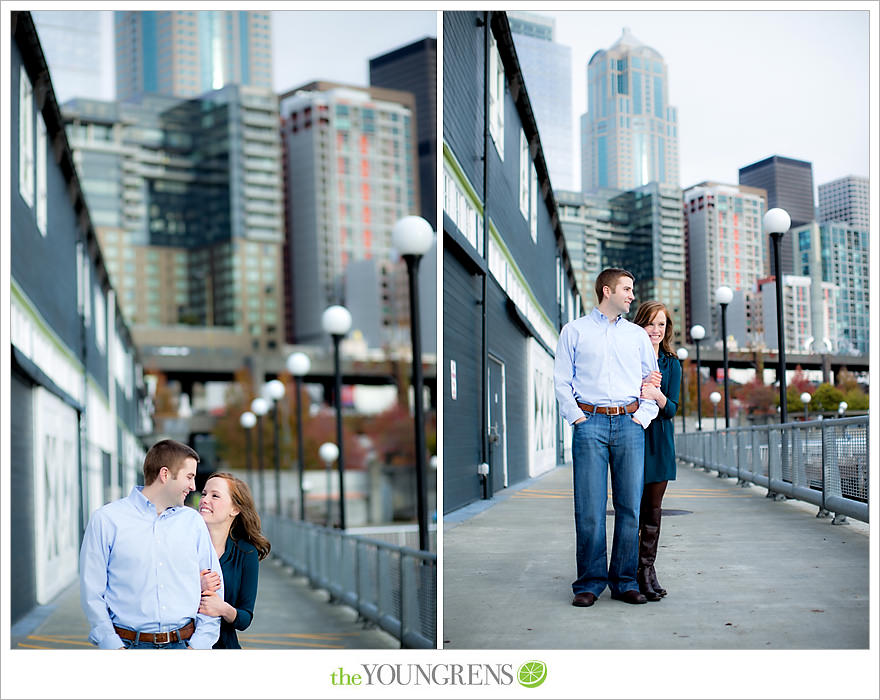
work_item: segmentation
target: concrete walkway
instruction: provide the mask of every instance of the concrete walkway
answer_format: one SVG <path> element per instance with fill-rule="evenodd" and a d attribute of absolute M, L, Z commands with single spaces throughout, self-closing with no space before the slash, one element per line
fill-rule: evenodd
<path fill-rule="evenodd" d="M 765 488 L 737 486 L 735 480 L 680 465 L 677 478 L 667 489 L 657 563 L 658 579 L 670 593 L 662 601 L 633 606 L 612 600 L 607 588 L 592 608 L 571 607 L 571 583 L 575 576 L 571 466 L 561 466 L 517 488 L 498 493 L 492 502 L 478 502 L 444 518 L 443 557 L 443 649 L 867 649 L 869 642 L 869 540 L 867 524 L 852 521 L 832 526 L 830 519 L 816 519 L 816 507 L 793 501 L 775 502 L 765 497 Z M 607 541 L 610 556 L 613 516 L 608 517 Z"/>
<path fill-rule="evenodd" d="M 258 593 L 254 618 L 247 631 L 237 633 L 243 649 L 399 649 L 399 641 L 378 628 L 364 625 L 351 607 L 328 602 L 330 596 L 324 591 L 310 588 L 305 578 L 294 577 L 272 557 L 261 562 Z M 79 603 L 79 585 L 76 581 L 48 605 L 38 607 L 15 624 L 11 631 L 11 649 L 97 649 L 88 640 L 89 627 Z"/>

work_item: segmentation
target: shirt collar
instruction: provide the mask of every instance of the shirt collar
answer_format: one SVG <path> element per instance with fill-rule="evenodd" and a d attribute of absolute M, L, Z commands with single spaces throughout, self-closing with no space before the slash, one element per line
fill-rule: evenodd
<path fill-rule="evenodd" d="M 144 487 L 141 485 L 135 485 L 129 495 L 129 500 L 138 511 L 150 514 L 155 516 L 157 512 L 154 504 L 142 493 Z M 175 506 L 169 506 L 164 510 L 162 515 L 170 515 L 178 508 Z"/>
<path fill-rule="evenodd" d="M 596 307 L 594 307 L 590 315 L 597 323 L 608 323 L 610 319 Z M 622 314 L 617 316 L 614 320 L 614 325 L 619 324 L 622 319 Z"/>

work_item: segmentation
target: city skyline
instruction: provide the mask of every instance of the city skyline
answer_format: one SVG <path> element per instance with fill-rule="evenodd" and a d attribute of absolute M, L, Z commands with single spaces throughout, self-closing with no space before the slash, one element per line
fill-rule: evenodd
<path fill-rule="evenodd" d="M 427 36 L 437 37 L 437 13 L 433 11 L 357 11 L 271 10 L 272 54 L 272 89 L 278 94 L 317 80 L 354 84 L 365 87 L 369 85 L 369 60 Z M 112 65 L 103 73 L 100 85 L 95 85 L 91 94 L 76 96 L 110 100 L 115 99 L 113 10 L 94 10 L 100 25 L 103 57 Z M 343 53 L 336 49 L 341 44 L 347 48 Z M 327 35 L 332 35 L 335 41 L 326 41 Z"/>
<path fill-rule="evenodd" d="M 627 26 L 635 37 L 661 54 L 669 69 L 669 102 L 678 109 L 681 185 L 684 189 L 705 180 L 736 184 L 738 168 L 776 154 L 812 162 L 816 185 L 849 175 L 869 176 L 869 84 L 868 80 L 869 22 L 867 11 L 790 11 L 758 10 L 729 11 L 724 9 L 707 11 L 673 10 L 645 11 L 573 11 L 537 12 L 556 19 L 556 42 L 573 47 L 573 113 L 577 124 L 586 110 L 586 65 L 597 50 L 610 48 Z M 767 76 L 779 77 L 772 85 Z"/>

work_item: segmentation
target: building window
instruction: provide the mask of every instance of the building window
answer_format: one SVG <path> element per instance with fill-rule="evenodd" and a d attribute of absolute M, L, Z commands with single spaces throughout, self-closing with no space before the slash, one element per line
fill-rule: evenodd
<path fill-rule="evenodd" d="M 530 159 L 529 146 L 524 131 L 520 130 L 520 152 L 519 175 L 519 204 L 522 215 L 527 221 L 529 214 L 529 171 Z"/>
<path fill-rule="evenodd" d="M 48 167 L 47 140 L 47 134 L 45 124 L 41 116 L 37 121 L 36 162 L 36 221 L 39 232 L 45 237 L 47 232 L 47 171 Z"/>
<path fill-rule="evenodd" d="M 529 216 L 530 234 L 533 242 L 537 243 L 537 193 L 538 185 L 536 171 L 532 163 L 530 170 L 530 212 Z"/>
<path fill-rule="evenodd" d="M 505 84 L 504 68 L 499 54 L 494 36 L 490 36 L 489 63 L 488 75 L 489 83 L 489 119 L 490 133 L 500 158 L 504 159 L 504 106 Z"/>
<path fill-rule="evenodd" d="M 33 89 L 23 66 L 20 71 L 19 136 L 19 184 L 20 194 L 29 207 L 33 207 L 34 199 L 34 183 L 35 177 L 34 168 Z"/>

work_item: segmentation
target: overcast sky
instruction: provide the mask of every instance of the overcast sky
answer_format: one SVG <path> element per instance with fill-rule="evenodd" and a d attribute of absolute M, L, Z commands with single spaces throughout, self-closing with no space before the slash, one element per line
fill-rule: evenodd
<path fill-rule="evenodd" d="M 867 11 L 698 11 L 668 10 L 660 11 L 591 11 L 539 12 L 556 18 L 556 42 L 572 47 L 573 106 L 575 131 L 573 148 L 577 147 L 580 116 L 585 110 L 586 65 L 595 51 L 610 48 L 627 26 L 635 37 L 660 53 L 668 66 L 670 104 L 678 108 L 681 185 L 686 187 L 706 179 L 736 184 L 740 167 L 775 154 L 812 162 L 815 185 L 847 175 L 869 176 L 869 27 Z"/>
<path fill-rule="evenodd" d="M 369 85 L 368 60 L 428 36 L 437 37 L 437 12 L 429 11 L 272 11 L 273 49 L 273 88 L 280 93 L 315 80 L 326 80 L 363 85 Z"/>
<path fill-rule="evenodd" d="M 680 182 L 685 187 L 706 179 L 736 183 L 740 167 L 774 154 L 812 161 L 815 185 L 850 174 L 869 176 L 869 23 L 867 10 L 799 10 L 791 3 L 792 10 L 738 10 L 576 11 L 540 12 L 557 18 L 556 42 L 572 47 L 573 151 L 576 155 L 575 184 L 580 183 L 579 118 L 585 111 L 586 64 L 595 51 L 611 47 L 626 25 L 639 40 L 660 52 L 669 68 L 669 103 L 679 109 Z M 282 92 L 317 79 L 368 85 L 368 59 L 427 36 L 437 36 L 436 11 L 426 9 L 414 11 L 391 10 L 272 11 L 274 90 Z M 105 57 L 112 61 L 112 36 L 107 33 Z M 106 92 L 112 93 L 112 72 L 108 72 Z M 845 7 L 865 7 L 867 3 L 838 3 Z"/>

